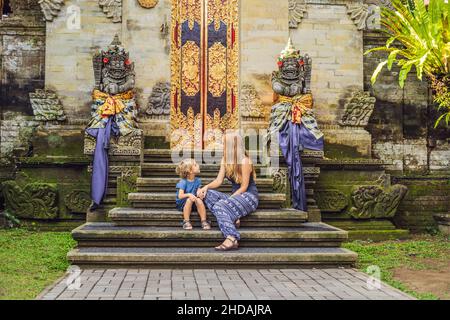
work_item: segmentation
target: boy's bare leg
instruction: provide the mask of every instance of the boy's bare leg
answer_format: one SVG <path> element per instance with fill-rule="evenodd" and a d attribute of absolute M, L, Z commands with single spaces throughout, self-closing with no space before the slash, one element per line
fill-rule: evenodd
<path fill-rule="evenodd" d="M 197 199 L 196 202 L 197 211 L 198 211 L 201 221 L 206 221 L 207 219 L 206 208 L 204 203 L 201 199 Z"/>
<path fill-rule="evenodd" d="M 190 216 L 192 211 L 193 201 L 192 201 L 189 199 L 187 199 L 187 200 L 184 207 L 183 212 L 183 217 L 184 221 L 190 221 Z"/>

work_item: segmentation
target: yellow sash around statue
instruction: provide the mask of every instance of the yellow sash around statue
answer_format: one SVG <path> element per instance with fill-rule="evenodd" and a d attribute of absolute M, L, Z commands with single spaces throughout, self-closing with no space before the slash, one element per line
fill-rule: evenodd
<path fill-rule="evenodd" d="M 297 124 L 301 124 L 301 120 L 302 116 L 307 110 L 312 109 L 313 105 L 313 99 L 312 94 L 303 94 L 292 97 L 284 96 L 280 95 L 277 102 L 280 103 L 288 103 L 292 104 L 291 113 L 292 122 Z"/>
<path fill-rule="evenodd" d="M 126 107 L 122 100 L 131 100 L 134 95 L 132 90 L 120 94 L 114 95 L 110 95 L 106 93 L 102 92 L 98 90 L 94 90 L 92 96 L 94 100 L 104 101 L 102 105 L 99 107 L 97 112 L 103 117 L 108 117 L 119 113 L 123 111 Z"/>

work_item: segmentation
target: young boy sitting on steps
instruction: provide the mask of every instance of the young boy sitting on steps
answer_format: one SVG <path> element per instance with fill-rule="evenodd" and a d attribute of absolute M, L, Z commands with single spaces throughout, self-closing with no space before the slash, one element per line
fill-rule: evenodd
<path fill-rule="evenodd" d="M 197 192 L 201 185 L 201 180 L 197 176 L 200 172 L 199 166 L 194 159 L 184 159 L 178 166 L 176 170 L 181 179 L 176 186 L 177 191 L 176 206 L 178 210 L 183 212 L 183 229 L 192 231 L 193 227 L 190 221 L 190 216 L 193 209 L 196 209 L 200 217 L 203 230 L 210 230 L 211 226 L 207 220 L 206 208 L 202 200 L 196 196 Z"/>

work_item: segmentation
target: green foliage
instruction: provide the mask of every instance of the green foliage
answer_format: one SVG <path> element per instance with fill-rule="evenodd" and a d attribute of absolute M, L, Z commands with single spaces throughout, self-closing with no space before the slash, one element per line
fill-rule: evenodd
<path fill-rule="evenodd" d="M 8 229 L 6 230 L 0 230 L 0 299 L 33 299 L 49 285 L 53 283 L 56 279 L 62 276 L 69 266 L 66 257 L 67 252 L 76 245 L 69 233 L 45 232 L 40 233 L 27 231 L 20 229 Z"/>
<path fill-rule="evenodd" d="M 423 270 L 429 268 L 426 264 L 422 263 L 420 259 L 434 259 L 438 261 L 446 262 L 450 260 L 450 238 L 440 234 L 436 236 L 425 235 L 417 236 L 413 239 L 404 241 L 388 241 L 380 243 L 357 241 L 349 243 L 345 243 L 343 247 L 358 253 L 358 267 L 361 271 L 366 272 L 368 267 L 374 265 L 378 266 L 381 271 L 381 280 L 398 289 L 420 299 L 437 299 L 437 297 L 430 293 L 420 293 L 410 289 L 404 284 L 394 278 L 394 269 L 401 267 L 405 267 L 417 270 Z"/>
<path fill-rule="evenodd" d="M 435 126 L 436 128 L 443 119 L 447 125 L 450 123 L 450 94 L 449 90 L 450 86 L 450 76 L 439 78 L 435 77 L 431 77 L 431 84 L 435 94 L 434 102 L 438 103 L 438 109 L 445 112 L 437 119 Z"/>
<path fill-rule="evenodd" d="M 435 101 L 444 113 L 438 120 L 437 124 L 444 119 L 449 123 L 450 119 L 450 95 L 448 93 L 448 83 L 441 81 L 450 74 L 450 1 L 440 0 L 430 0 L 427 7 L 422 0 L 392 0 L 392 4 L 395 9 L 383 8 L 381 22 L 389 38 L 384 46 L 368 50 L 365 54 L 376 51 L 384 51 L 389 53 L 388 58 L 380 63 L 374 72 L 372 78 L 372 85 L 376 82 L 378 75 L 385 66 L 390 70 L 395 62 L 400 69 L 399 76 L 399 84 L 403 89 L 405 81 L 413 66 L 415 67 L 417 79 L 422 80 L 424 74 L 430 79 L 436 79 L 447 87 L 447 92 L 437 91 L 434 86 Z M 399 43 L 399 46 L 391 46 L 395 42 Z"/>

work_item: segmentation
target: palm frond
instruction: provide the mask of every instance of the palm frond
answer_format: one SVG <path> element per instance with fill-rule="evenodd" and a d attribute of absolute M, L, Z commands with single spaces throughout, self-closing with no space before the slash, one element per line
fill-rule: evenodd
<path fill-rule="evenodd" d="M 395 63 L 400 68 L 399 77 L 399 85 L 403 88 L 406 78 L 414 66 L 416 70 L 416 75 L 421 81 L 424 73 L 429 79 L 435 76 L 449 75 L 450 71 L 450 1 L 440 0 L 430 0 L 427 6 L 423 0 L 391 0 L 394 10 L 385 7 L 381 9 L 381 23 L 384 32 L 389 37 L 384 46 L 367 50 L 365 54 L 377 51 L 383 51 L 389 54 L 387 59 L 379 64 L 375 70 L 371 79 L 373 85 L 385 65 L 390 71 Z M 450 97 L 446 95 L 437 97 L 435 101 L 448 112 L 448 116 L 445 114 L 438 119 L 450 119 Z"/>

